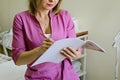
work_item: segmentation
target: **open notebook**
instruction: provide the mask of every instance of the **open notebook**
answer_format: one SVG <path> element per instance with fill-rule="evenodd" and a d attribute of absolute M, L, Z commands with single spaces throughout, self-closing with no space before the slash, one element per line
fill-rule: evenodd
<path fill-rule="evenodd" d="M 43 55 L 38 58 L 32 65 L 33 66 L 34 66 L 41 63 L 46 62 L 51 62 L 58 63 L 65 59 L 65 58 L 61 53 L 60 55 L 60 51 L 64 48 L 68 47 L 72 47 L 76 49 L 80 48 L 81 47 L 94 50 L 102 52 L 105 52 L 105 50 L 100 46 L 94 42 L 89 40 L 85 41 L 81 40 L 78 38 L 66 38 L 68 39 L 64 39 L 56 41 L 44 54 L 43 52 Z"/>

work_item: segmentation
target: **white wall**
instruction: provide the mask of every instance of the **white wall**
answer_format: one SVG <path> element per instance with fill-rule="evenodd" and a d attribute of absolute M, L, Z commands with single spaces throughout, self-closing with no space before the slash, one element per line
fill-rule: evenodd
<path fill-rule="evenodd" d="M 88 72 L 87 76 L 87 80 L 115 80 L 115 73 L 114 75 L 115 69 L 115 50 L 112 46 L 113 39 L 117 32 L 120 31 L 120 4 L 119 6 L 120 0 L 78 0 L 72 1 L 68 0 L 64 0 L 63 8 L 65 8 L 69 10 L 71 12 L 72 16 L 79 18 L 80 22 L 80 29 L 83 28 L 87 28 L 89 31 L 89 39 L 90 39 L 98 43 L 105 48 L 107 52 L 105 54 L 98 52 L 88 50 L 87 63 L 87 72 Z M 119 73 L 120 71 L 120 66 L 119 68 Z M 120 73 L 119 75 L 119 80 L 120 78 Z M 70 5 L 67 5 L 68 4 Z"/>
<path fill-rule="evenodd" d="M 0 0 L 0 24 L 3 30 L 6 30 L 12 27 L 12 23 L 14 15 L 19 12 L 25 10 L 27 7 L 26 3 L 27 5 L 27 0 L 26 1 L 24 0 Z"/>
<path fill-rule="evenodd" d="M 113 39 L 117 32 L 120 31 L 120 4 L 119 6 L 120 0 L 73 0 L 75 1 L 69 0 L 63 0 L 63 3 L 62 8 L 69 10 L 72 16 L 78 18 L 80 22 L 80 29 L 84 29 L 82 28 L 88 29 L 89 33 L 89 38 L 97 43 L 98 43 L 105 48 L 107 52 L 104 54 L 102 53 L 89 50 L 88 49 L 87 64 L 87 80 L 116 80 L 114 79 L 115 73 L 114 75 L 115 63 L 115 50 L 112 46 Z M 22 11 L 22 10 L 26 9 L 27 5 L 26 4 L 27 1 L 23 0 L 1 0 L 0 5 L 0 24 L 3 28 L 4 26 L 3 30 L 9 29 L 12 25 L 13 16 L 18 12 Z M 120 71 L 120 66 L 119 68 L 119 73 Z M 120 74 L 118 75 L 120 76 Z M 120 77 L 118 78 L 120 79 Z"/>

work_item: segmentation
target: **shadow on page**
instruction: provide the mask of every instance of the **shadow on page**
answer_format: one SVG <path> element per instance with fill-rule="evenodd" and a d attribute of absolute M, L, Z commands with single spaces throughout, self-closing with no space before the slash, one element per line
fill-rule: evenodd
<path fill-rule="evenodd" d="M 89 40 L 87 40 L 83 46 L 82 44 L 82 48 L 90 49 L 93 50 L 103 52 L 105 52 L 105 50 L 99 45 L 94 42 L 93 42 Z"/>

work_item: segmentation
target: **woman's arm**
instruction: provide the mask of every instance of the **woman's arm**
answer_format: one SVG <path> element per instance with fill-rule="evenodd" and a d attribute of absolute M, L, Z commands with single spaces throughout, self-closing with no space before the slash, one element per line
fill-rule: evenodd
<path fill-rule="evenodd" d="M 39 47 L 33 49 L 29 51 L 26 51 L 22 53 L 21 54 L 18 58 L 16 62 L 16 65 L 21 65 L 28 64 L 32 62 L 46 51 L 54 42 L 51 38 L 47 38 L 41 43 L 43 44 Z"/>
<path fill-rule="evenodd" d="M 23 22 L 24 20 L 21 15 L 17 14 L 19 15 L 17 15 L 14 17 L 13 26 L 13 34 L 12 49 L 12 57 L 16 65 L 20 65 L 29 64 L 32 62 L 45 52 L 54 42 L 51 38 L 47 38 L 43 41 L 41 45 L 33 49 L 28 51 L 27 48 L 28 47 L 30 46 L 26 45 L 26 40 L 25 42 L 26 38 L 25 40 L 26 36 L 26 31 L 24 29 L 24 24 Z"/>

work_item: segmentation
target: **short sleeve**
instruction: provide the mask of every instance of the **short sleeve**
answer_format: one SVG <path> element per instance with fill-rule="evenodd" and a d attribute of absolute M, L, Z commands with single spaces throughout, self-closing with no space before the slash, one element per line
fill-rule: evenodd
<path fill-rule="evenodd" d="M 12 47 L 12 57 L 15 63 L 21 53 L 25 51 L 25 43 L 23 31 L 24 31 L 23 28 L 23 23 L 21 17 L 18 15 L 17 14 L 14 18 L 13 25 L 13 34 Z"/>

